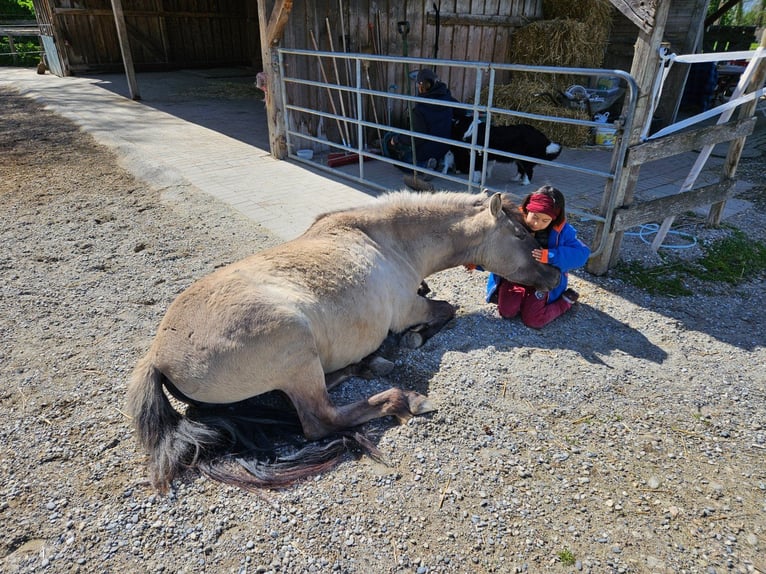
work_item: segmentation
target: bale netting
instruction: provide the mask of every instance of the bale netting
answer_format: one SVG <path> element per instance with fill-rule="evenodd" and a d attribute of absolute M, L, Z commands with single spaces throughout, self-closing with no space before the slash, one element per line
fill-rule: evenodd
<path fill-rule="evenodd" d="M 590 120 L 587 110 L 575 109 L 555 104 L 553 100 L 547 94 L 552 94 L 555 89 L 549 84 L 540 80 L 525 79 L 507 84 L 495 86 L 493 98 L 493 107 L 526 112 L 549 116 L 585 120 Z M 497 114 L 493 116 L 492 123 L 496 125 L 506 125 L 524 123 L 531 125 L 542 131 L 552 140 L 566 147 L 581 147 L 590 143 L 590 128 L 561 122 L 525 119 L 514 116 Z M 482 93 L 482 98 L 485 102 L 487 94 Z"/>
<path fill-rule="evenodd" d="M 603 63 L 608 35 L 604 28 L 571 19 L 539 20 L 516 30 L 509 44 L 509 61 L 526 64 L 546 66 L 599 68 Z"/>

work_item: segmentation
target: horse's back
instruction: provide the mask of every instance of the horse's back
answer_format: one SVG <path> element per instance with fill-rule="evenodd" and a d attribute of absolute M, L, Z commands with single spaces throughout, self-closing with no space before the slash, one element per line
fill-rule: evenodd
<path fill-rule="evenodd" d="M 312 229 L 299 238 L 240 260 L 196 281 L 172 303 L 160 326 L 153 349 L 157 366 L 185 396 L 201 402 L 233 402 L 288 385 L 313 362 L 318 362 L 324 372 L 331 372 L 358 361 L 378 348 L 393 323 L 390 283 L 396 270 L 387 268 L 380 252 L 358 232 L 329 234 Z M 326 228 L 329 221 L 319 223 Z"/>

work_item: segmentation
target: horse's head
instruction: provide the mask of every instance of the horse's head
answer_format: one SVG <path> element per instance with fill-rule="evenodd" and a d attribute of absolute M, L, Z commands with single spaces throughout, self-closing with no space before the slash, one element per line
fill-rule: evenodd
<path fill-rule="evenodd" d="M 560 271 L 553 266 L 537 262 L 532 256 L 532 251 L 539 246 L 524 224 L 521 211 L 513 204 L 499 193 L 495 193 L 488 200 L 487 214 L 489 225 L 481 251 L 481 260 L 476 262 L 486 270 L 499 275 L 510 281 L 531 286 L 544 291 L 551 290 L 560 283 Z"/>

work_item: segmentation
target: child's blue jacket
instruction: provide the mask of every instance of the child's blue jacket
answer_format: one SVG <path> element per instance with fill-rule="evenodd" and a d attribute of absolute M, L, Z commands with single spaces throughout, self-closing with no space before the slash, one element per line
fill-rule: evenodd
<path fill-rule="evenodd" d="M 548 245 L 541 262 L 552 265 L 561 271 L 561 282 L 549 292 L 548 303 L 552 302 L 559 298 L 566 289 L 568 284 L 568 271 L 585 265 L 590 255 L 590 248 L 578 238 L 574 227 L 565 221 L 556 227 L 552 227 L 549 234 Z M 489 302 L 499 285 L 502 278 L 494 273 L 490 273 L 487 284 L 486 293 L 486 301 Z"/>

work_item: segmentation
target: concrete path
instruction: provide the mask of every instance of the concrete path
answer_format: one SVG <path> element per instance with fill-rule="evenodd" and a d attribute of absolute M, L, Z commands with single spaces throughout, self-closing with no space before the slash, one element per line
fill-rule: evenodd
<path fill-rule="evenodd" d="M 159 187 L 189 184 L 216 198 L 229 203 L 237 210 L 285 240 L 296 237 L 305 230 L 319 213 L 359 205 L 372 200 L 374 195 L 291 161 L 277 161 L 269 155 L 264 104 L 254 97 L 225 99 L 226 105 L 221 105 L 221 94 L 206 89 L 207 79 L 192 72 L 176 72 L 172 74 L 138 74 L 142 100 L 129 100 L 125 78 L 119 75 L 60 78 L 52 74 L 37 75 L 35 69 L 17 68 L 0 68 L 0 86 L 12 88 L 45 104 L 47 108 L 71 120 L 93 135 L 97 141 L 116 150 L 126 168 L 140 179 Z"/>

